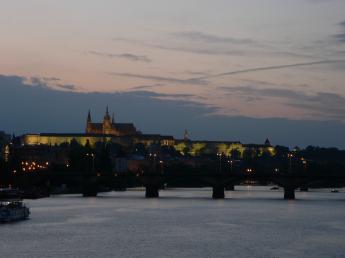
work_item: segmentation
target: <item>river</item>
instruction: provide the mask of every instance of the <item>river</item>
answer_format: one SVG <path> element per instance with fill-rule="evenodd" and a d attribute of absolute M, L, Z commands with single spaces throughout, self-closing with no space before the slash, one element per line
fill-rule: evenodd
<path fill-rule="evenodd" d="M 345 192 L 332 193 L 328 190 L 315 190 L 308 192 L 296 192 L 296 200 L 292 201 L 283 200 L 283 191 L 270 191 L 267 187 L 237 187 L 235 192 L 226 192 L 226 200 L 211 200 L 211 189 L 173 189 L 160 191 L 160 199 L 145 199 L 143 190 L 139 189 L 122 192 L 101 193 L 97 198 L 83 198 L 79 195 L 58 195 L 42 199 L 25 201 L 31 210 L 31 218 L 26 221 L 0 225 L 0 257 L 132 257 L 285 257 L 345 257 Z"/>

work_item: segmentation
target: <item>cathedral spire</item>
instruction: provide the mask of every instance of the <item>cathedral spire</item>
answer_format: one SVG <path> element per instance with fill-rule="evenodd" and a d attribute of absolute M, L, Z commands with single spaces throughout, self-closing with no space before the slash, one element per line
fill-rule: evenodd
<path fill-rule="evenodd" d="M 185 129 L 184 134 L 184 139 L 185 141 L 189 141 L 189 134 L 187 129 Z"/>
<path fill-rule="evenodd" d="M 264 145 L 268 146 L 272 146 L 268 138 L 267 138 L 264 144 Z"/>
<path fill-rule="evenodd" d="M 92 130 L 92 124 L 91 113 L 90 109 L 89 109 L 87 117 L 86 129 L 86 133 L 90 133 Z"/>
<path fill-rule="evenodd" d="M 91 123 L 92 122 L 91 117 L 91 112 L 89 108 L 87 119 L 87 123 Z"/>
<path fill-rule="evenodd" d="M 107 105 L 106 108 L 106 113 L 104 117 L 104 121 L 108 121 L 108 123 L 111 123 L 111 118 L 109 114 L 109 110 Z"/>

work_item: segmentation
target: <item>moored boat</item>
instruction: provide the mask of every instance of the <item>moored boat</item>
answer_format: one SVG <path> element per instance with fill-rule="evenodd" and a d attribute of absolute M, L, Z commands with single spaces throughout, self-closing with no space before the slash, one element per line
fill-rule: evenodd
<path fill-rule="evenodd" d="M 17 190 L 13 189 L 0 189 L 0 222 L 9 222 L 14 221 L 23 220 L 28 218 L 30 214 L 29 208 L 25 206 L 22 201 L 22 197 L 21 193 Z"/>

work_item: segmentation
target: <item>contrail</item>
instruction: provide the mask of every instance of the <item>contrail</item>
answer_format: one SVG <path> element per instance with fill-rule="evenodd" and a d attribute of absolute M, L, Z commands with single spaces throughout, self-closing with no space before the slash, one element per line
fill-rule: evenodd
<path fill-rule="evenodd" d="M 345 61 L 345 60 L 324 60 L 322 61 L 317 61 L 313 62 L 301 63 L 282 65 L 273 66 L 261 67 L 253 68 L 241 70 L 227 72 L 225 73 L 221 73 L 213 75 L 206 76 L 195 78 L 189 79 L 192 80 L 203 80 L 213 78 L 226 76 L 230 75 L 234 75 L 246 73 L 261 71 L 273 70 L 286 69 L 284 68 L 297 67 L 305 66 L 318 65 L 325 64 L 340 63 L 344 63 Z"/>
<path fill-rule="evenodd" d="M 127 73 L 115 73 L 111 72 L 110 75 L 126 77 L 157 81 L 170 83 L 183 84 L 206 85 L 208 85 L 208 79 L 227 76 L 261 71 L 276 70 L 289 68 L 294 67 L 298 67 L 316 65 L 326 64 L 339 63 L 345 63 L 345 60 L 322 60 L 324 61 L 319 61 L 300 63 L 273 66 L 259 67 L 241 70 L 239 70 L 211 75 L 207 75 L 199 77 L 187 79 L 181 79 L 169 77 L 163 77 L 150 75 L 146 75 Z"/>

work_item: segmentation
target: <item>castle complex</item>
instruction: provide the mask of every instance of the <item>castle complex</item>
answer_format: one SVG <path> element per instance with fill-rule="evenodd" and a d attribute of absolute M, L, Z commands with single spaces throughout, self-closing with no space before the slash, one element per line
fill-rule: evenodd
<path fill-rule="evenodd" d="M 167 146 L 174 147 L 174 149 L 184 155 L 189 154 L 193 156 L 197 156 L 201 153 L 209 154 L 216 153 L 222 153 L 229 156 L 235 151 L 242 157 L 247 149 L 260 156 L 267 152 L 270 155 L 274 155 L 275 149 L 268 140 L 263 144 L 242 144 L 241 142 L 221 141 L 193 141 L 189 140 L 189 135 L 186 129 L 183 139 L 176 139 L 172 136 L 168 136 L 157 134 L 143 134 L 131 123 L 119 123 L 115 122 L 114 114 L 110 117 L 108 107 L 101 123 L 92 123 L 91 112 L 88 112 L 86 124 L 85 133 L 53 133 L 27 134 L 20 137 L 21 146 L 35 146 L 39 145 L 56 146 L 63 144 L 69 144 L 74 141 L 82 145 L 87 145 L 94 146 L 100 142 L 110 142 L 129 147 L 138 144 L 142 144 L 147 147 L 152 146 Z"/>
<path fill-rule="evenodd" d="M 99 142 L 111 142 L 127 146 L 139 143 L 149 146 L 153 144 L 164 146 L 174 146 L 175 142 L 174 138 L 171 136 L 167 136 L 156 134 L 143 134 L 137 130 L 133 123 L 119 123 L 115 122 L 114 114 L 110 118 L 108 107 L 107 108 L 102 123 L 96 123 L 92 122 L 91 111 L 88 112 L 85 129 L 85 133 L 52 133 L 30 134 L 23 135 L 21 138 L 21 145 L 43 145 L 56 146 L 74 141 L 75 141 L 82 145 L 88 144 L 92 146 Z"/>

